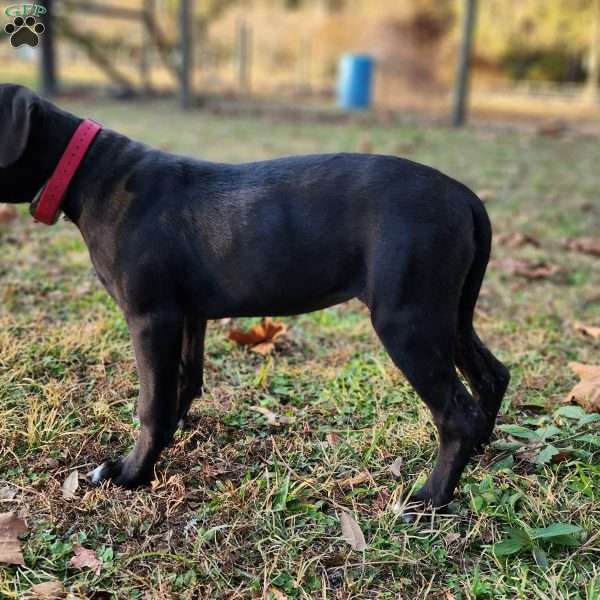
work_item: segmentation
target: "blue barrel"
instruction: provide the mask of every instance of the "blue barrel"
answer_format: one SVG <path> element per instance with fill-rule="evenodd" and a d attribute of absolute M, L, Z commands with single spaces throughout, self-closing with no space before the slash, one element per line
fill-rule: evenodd
<path fill-rule="evenodd" d="M 362 54 L 346 54 L 341 57 L 339 64 L 338 83 L 338 103 L 340 107 L 349 110 L 359 110 L 368 108 L 371 103 L 373 73 L 374 69 L 374 60 L 370 55 Z"/>

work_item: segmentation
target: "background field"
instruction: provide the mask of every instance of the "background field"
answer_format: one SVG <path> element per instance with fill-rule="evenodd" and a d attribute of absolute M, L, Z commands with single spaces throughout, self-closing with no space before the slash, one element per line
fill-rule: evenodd
<path fill-rule="evenodd" d="M 567 366 L 568 361 L 598 362 L 599 344 L 575 331 L 574 321 L 600 324 L 600 273 L 598 259 L 564 249 L 563 238 L 597 234 L 600 229 L 600 142 L 594 137 L 469 129 L 462 132 L 364 120 L 337 124 L 220 117 L 206 112 L 178 113 L 172 103 L 66 103 L 67 108 L 164 149 L 215 160 L 242 161 L 300 152 L 363 151 L 398 154 L 432 165 L 465 182 L 485 197 L 497 233 L 523 232 L 536 238 L 541 246 L 494 247 L 494 260 L 514 257 L 547 261 L 563 270 L 536 282 L 490 268 L 476 315 L 480 334 L 510 368 L 513 380 L 502 411 L 501 423 L 535 427 L 555 425 L 555 444 L 572 447 L 557 464 L 539 464 L 509 447 L 489 449 L 470 466 L 460 484 L 452 515 L 405 523 L 391 507 L 430 470 L 437 444 L 428 412 L 379 346 L 364 308 L 356 302 L 287 320 L 290 332 L 272 356 L 264 358 L 233 345 L 225 335 L 234 324 L 212 323 L 207 341 L 206 394 L 193 408 L 193 421 L 161 459 L 153 488 L 130 493 L 111 486 L 94 489 L 82 480 L 73 500 L 62 499 L 62 482 L 73 468 L 85 473 L 109 455 L 128 450 L 137 431 L 131 420 L 138 387 L 125 320 L 96 280 L 77 229 L 65 221 L 52 229 L 33 224 L 26 214 L 0 229 L 0 488 L 17 490 L 14 499 L 0 499 L 0 511 L 16 510 L 25 515 L 30 534 L 24 539 L 26 568 L 0 567 L 0 597 L 21 597 L 33 584 L 56 577 L 77 597 L 110 598 L 411 598 L 518 598 L 595 599 L 600 597 L 600 470 L 596 445 L 574 443 L 573 434 L 598 427 L 554 412 L 576 379 Z M 540 528 L 559 522 L 581 526 L 577 547 L 541 542 L 548 564 L 527 550 L 507 557 L 495 557 L 490 545 L 505 539 L 509 528 Z M 365 552 L 353 552 L 341 537 L 340 508 L 349 508 L 364 532 L 368 546 Z M 68 567 L 76 543 L 96 551 L 103 564 L 99 573 Z M 252 407 L 257 405 L 297 418 L 293 425 L 272 429 Z M 401 478 L 395 479 L 388 466 L 402 455 Z M 239 319 L 234 326 L 243 328 L 254 321 Z"/>

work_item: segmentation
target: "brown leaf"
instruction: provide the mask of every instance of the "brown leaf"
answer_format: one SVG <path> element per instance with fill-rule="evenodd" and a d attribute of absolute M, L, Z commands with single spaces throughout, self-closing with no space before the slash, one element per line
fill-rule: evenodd
<path fill-rule="evenodd" d="M 514 232 L 510 233 L 505 233 L 497 235 L 495 239 L 498 244 L 512 248 L 519 248 L 528 245 L 536 247 L 540 247 L 540 244 L 538 240 L 531 236 L 520 232 Z"/>
<path fill-rule="evenodd" d="M 369 154 L 373 153 L 373 144 L 371 140 L 367 138 L 366 138 L 362 140 L 361 141 L 359 145 L 359 150 L 361 153 L 365 153 Z"/>
<path fill-rule="evenodd" d="M 591 326 L 576 322 L 574 326 L 576 330 L 583 334 L 596 339 L 600 338 L 600 327 L 596 326 Z"/>
<path fill-rule="evenodd" d="M 372 478 L 369 472 L 365 470 L 357 474 L 339 481 L 338 480 L 338 485 L 343 489 L 347 488 L 351 488 L 371 480 Z"/>
<path fill-rule="evenodd" d="M 447 547 L 453 544 L 461 539 L 461 534 L 456 532 L 450 532 L 444 537 L 444 541 Z"/>
<path fill-rule="evenodd" d="M 0 204 L 0 223 L 7 223 L 15 219 L 18 214 L 16 209 L 14 206 L 5 204 Z"/>
<path fill-rule="evenodd" d="M 250 351 L 263 355 L 263 356 L 268 354 L 275 348 L 275 344 L 272 342 L 262 342 L 250 348 Z"/>
<path fill-rule="evenodd" d="M 285 416 L 276 414 L 264 407 L 258 406 L 252 406 L 251 409 L 262 414 L 262 415 L 266 417 L 268 424 L 274 426 L 280 426 L 288 424 L 292 424 L 296 421 L 296 417 Z"/>
<path fill-rule="evenodd" d="M 583 237 L 566 240 L 565 245 L 567 249 L 578 252 L 588 254 L 595 256 L 600 256 L 600 238 Z"/>
<path fill-rule="evenodd" d="M 340 442 L 340 437 L 337 432 L 331 431 L 326 434 L 326 440 L 330 446 L 335 446 L 339 444 Z"/>
<path fill-rule="evenodd" d="M 100 572 L 102 565 L 101 561 L 97 557 L 96 552 L 93 550 L 87 549 L 78 544 L 74 544 L 73 547 L 74 554 L 69 563 L 72 567 L 81 569 L 87 567 L 94 571 L 96 575 Z"/>
<path fill-rule="evenodd" d="M 399 457 L 394 460 L 394 462 L 389 466 L 390 471 L 394 477 L 399 478 L 400 478 L 402 474 L 401 469 L 403 465 L 403 457 Z"/>
<path fill-rule="evenodd" d="M 361 551 L 366 549 L 367 545 L 361 528 L 350 513 L 342 510 L 340 519 L 342 531 L 342 535 L 344 539 L 354 550 Z"/>
<path fill-rule="evenodd" d="M 378 493 L 377 497 L 373 503 L 373 510 L 376 512 L 380 512 L 386 509 L 388 503 L 391 496 L 391 492 L 386 488 L 382 488 Z"/>
<path fill-rule="evenodd" d="M 563 135 L 567 130 L 567 125 L 565 121 L 559 119 L 555 119 L 542 124 L 537 129 L 537 134 L 542 136 L 553 137 L 559 137 Z"/>
<path fill-rule="evenodd" d="M 24 559 L 21 550 L 21 545 L 18 536 L 27 532 L 27 527 L 23 519 L 19 517 L 14 512 L 0 513 L 0 563 L 18 565 L 24 565 Z"/>
<path fill-rule="evenodd" d="M 254 326 L 247 331 L 234 329 L 229 332 L 228 338 L 240 345 L 251 346 L 251 350 L 264 355 L 271 351 L 274 347 L 275 340 L 285 334 L 286 330 L 285 324 L 280 322 L 274 322 L 270 317 L 266 317 L 260 324 Z"/>
<path fill-rule="evenodd" d="M 32 586 L 30 590 L 34 597 L 49 600 L 59 600 L 65 597 L 65 591 L 63 583 L 57 580 L 52 580 Z"/>
<path fill-rule="evenodd" d="M 17 489 L 9 486 L 3 486 L 0 490 L 0 501 L 5 500 L 7 501 L 12 500 L 16 497 L 17 493 Z"/>
<path fill-rule="evenodd" d="M 548 263 L 544 261 L 533 262 L 525 259 L 520 259 L 508 257 L 503 259 L 490 261 L 490 266 L 496 268 L 505 273 L 511 275 L 516 275 L 531 280 L 539 280 L 548 278 L 562 271 L 560 267 Z"/>
<path fill-rule="evenodd" d="M 270 586 L 268 589 L 268 593 L 271 594 L 274 599 L 275 600 L 287 600 L 288 596 L 280 590 L 274 586 Z"/>
<path fill-rule="evenodd" d="M 572 452 L 568 450 L 559 450 L 559 452 L 553 455 L 551 459 L 551 462 L 555 464 L 570 460 L 573 456 Z"/>
<path fill-rule="evenodd" d="M 76 497 L 76 493 L 75 493 L 79 486 L 79 474 L 77 470 L 73 470 L 65 480 L 62 487 L 62 495 L 64 499 L 72 499 Z"/>
<path fill-rule="evenodd" d="M 571 362 L 568 366 L 580 377 L 581 381 L 575 385 L 566 397 L 564 402 L 570 402 L 574 401 L 588 412 L 600 412 L 600 365 L 588 365 L 580 363 Z"/>
<path fill-rule="evenodd" d="M 477 191 L 476 194 L 483 203 L 487 202 L 495 198 L 496 194 L 497 193 L 493 190 L 489 189 L 484 189 Z"/>
<path fill-rule="evenodd" d="M 54 469 L 58 467 L 60 463 L 59 462 L 58 460 L 52 457 L 47 457 L 49 458 L 44 459 L 44 465 L 50 469 Z"/>

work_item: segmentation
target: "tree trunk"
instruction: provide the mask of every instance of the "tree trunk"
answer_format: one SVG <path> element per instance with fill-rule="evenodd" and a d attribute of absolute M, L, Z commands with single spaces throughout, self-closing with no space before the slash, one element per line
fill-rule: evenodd
<path fill-rule="evenodd" d="M 54 7 L 53 0 L 43 0 L 39 3 L 47 10 L 46 14 L 42 16 L 42 22 L 45 26 L 45 30 L 40 39 L 40 48 L 41 46 L 39 69 L 40 67 L 40 84 L 42 96 L 51 97 L 56 94 L 57 88 L 56 67 L 54 18 L 53 11 Z"/>
<path fill-rule="evenodd" d="M 469 90 L 469 83 L 471 62 L 471 58 L 474 36 L 476 18 L 477 0 L 464 0 L 464 10 L 462 30 L 462 35 L 454 93 L 452 117 L 452 124 L 456 127 L 462 126 L 466 122 Z"/>

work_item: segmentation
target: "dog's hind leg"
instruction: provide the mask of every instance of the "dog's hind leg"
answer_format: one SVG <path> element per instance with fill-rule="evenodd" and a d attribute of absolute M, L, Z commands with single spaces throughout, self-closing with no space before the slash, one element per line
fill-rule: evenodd
<path fill-rule="evenodd" d="M 487 425 L 487 420 L 480 406 L 459 379 L 455 364 L 455 354 L 458 326 L 458 310 L 465 281 L 470 271 L 475 250 L 470 237 L 458 235 L 440 227 L 433 227 L 424 231 L 402 230 L 394 237 L 396 247 L 390 249 L 389 244 L 374 248 L 371 257 L 366 296 L 374 328 L 395 365 L 400 369 L 430 410 L 439 435 L 439 454 L 433 470 L 423 487 L 411 499 L 437 507 L 445 506 L 451 501 L 455 488 Z"/>
<path fill-rule="evenodd" d="M 463 286 L 457 313 L 456 364 L 467 380 L 474 396 L 479 402 L 487 418 L 487 425 L 481 437 L 479 445 L 486 444 L 491 436 L 500 407 L 510 379 L 509 371 L 489 350 L 479 338 L 473 327 L 474 312 L 490 254 L 492 233 L 489 220 L 480 202 L 472 196 L 471 207 L 474 224 L 474 240 L 475 250 L 474 257 Z"/>
<path fill-rule="evenodd" d="M 161 451 L 171 442 L 177 426 L 177 410 L 178 372 L 182 349 L 183 325 L 184 318 L 171 308 L 128 317 L 128 323 L 134 347 L 140 383 L 140 391 L 138 403 L 138 414 L 140 422 L 140 432 L 133 449 L 127 457 L 105 463 L 92 472 L 91 477 L 94 484 L 109 478 L 119 485 L 130 488 L 149 482 L 153 477 L 155 463 Z"/>
<path fill-rule="evenodd" d="M 479 402 L 486 416 L 487 424 L 478 445 L 483 445 L 489 442 L 502 401 L 510 380 L 509 371 L 489 350 L 479 338 L 472 327 L 459 333 L 457 340 L 456 364 L 467 380 L 474 396 Z"/>
<path fill-rule="evenodd" d="M 373 325 L 391 358 L 430 409 L 439 434 L 440 448 L 435 467 L 423 487 L 414 494 L 411 500 L 438 507 L 446 506 L 451 500 L 456 486 L 464 469 L 470 458 L 479 439 L 478 433 L 485 426 L 486 420 L 480 408 L 458 378 L 453 361 L 453 345 L 452 320 L 438 313 L 439 319 L 431 312 L 424 312 L 420 306 L 410 306 L 392 311 L 378 309 L 372 313 Z"/>
<path fill-rule="evenodd" d="M 203 365 L 204 343 L 207 321 L 201 318 L 186 316 L 184 323 L 182 351 L 179 371 L 178 394 L 178 410 L 177 421 L 178 427 L 183 427 L 187 415 L 193 400 L 202 394 L 203 384 Z"/>

